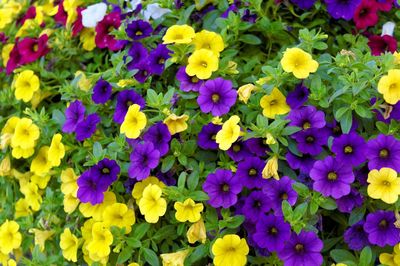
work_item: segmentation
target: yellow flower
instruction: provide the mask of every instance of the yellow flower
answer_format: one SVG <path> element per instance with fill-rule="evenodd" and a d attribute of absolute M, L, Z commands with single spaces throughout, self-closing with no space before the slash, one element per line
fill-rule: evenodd
<path fill-rule="evenodd" d="M 106 226 L 116 226 L 120 228 L 125 228 L 125 232 L 126 234 L 130 233 L 131 229 L 131 227 L 135 222 L 135 215 L 133 210 L 128 208 L 126 204 L 120 203 L 115 203 L 113 204 L 108 206 L 104 209 L 103 216 L 103 220 Z"/>
<path fill-rule="evenodd" d="M 28 182 L 28 183 L 20 185 L 20 190 L 22 194 L 24 194 L 25 197 L 29 205 L 32 209 L 32 210 L 36 211 L 40 209 L 40 205 L 42 201 L 42 199 L 39 193 L 38 186 L 35 184 L 31 182 Z"/>
<path fill-rule="evenodd" d="M 15 128 L 15 130 L 13 136 L 11 140 L 11 145 L 13 148 L 18 146 L 22 148 L 23 149 L 33 148 L 35 145 L 35 141 L 39 138 L 40 134 L 39 129 L 30 119 L 26 118 L 21 118 L 18 122 Z"/>
<path fill-rule="evenodd" d="M 221 125 L 223 124 L 222 119 L 221 117 L 217 116 L 215 117 L 213 117 L 211 121 L 211 123 L 215 124 L 216 125 Z"/>
<path fill-rule="evenodd" d="M 19 231 L 19 224 L 14 221 L 12 221 L 6 220 L 0 227 L 0 251 L 5 254 L 9 254 L 14 249 L 16 249 L 20 247 L 22 239 L 22 235 Z"/>
<path fill-rule="evenodd" d="M 150 184 L 154 184 L 160 187 L 160 188 L 164 188 L 165 186 L 165 184 L 158 179 L 158 178 L 154 176 L 150 176 L 145 179 L 141 181 L 135 183 L 135 184 L 132 191 L 132 195 L 137 201 L 142 197 L 144 189 Z"/>
<path fill-rule="evenodd" d="M 393 69 L 388 71 L 388 75 L 386 75 L 382 76 L 378 83 L 378 91 L 382 94 L 385 101 L 390 104 L 396 104 L 400 99 L 400 69 Z"/>
<path fill-rule="evenodd" d="M 263 115 L 267 117 L 268 118 L 274 119 L 276 115 L 280 115 L 288 113 L 290 111 L 290 107 L 287 105 L 285 96 L 280 92 L 278 88 L 275 87 L 272 91 L 271 94 L 263 96 L 260 101 L 260 105 L 263 109 Z"/>
<path fill-rule="evenodd" d="M 394 254 L 386 253 L 382 253 L 379 255 L 379 259 L 380 263 L 386 266 L 397 266 L 400 265 L 396 263 L 394 259 L 395 258 Z"/>
<path fill-rule="evenodd" d="M 266 144 L 271 145 L 276 144 L 276 140 L 275 139 L 271 133 L 266 133 Z"/>
<path fill-rule="evenodd" d="M 13 21 L 12 14 L 13 13 L 10 13 L 8 9 L 0 9 L 0 30 L 4 29 L 7 25 Z"/>
<path fill-rule="evenodd" d="M 77 77 L 78 79 L 78 80 L 77 84 L 80 90 L 88 92 L 91 88 L 91 84 L 92 80 L 87 78 L 84 72 L 83 72 L 79 70 L 77 71 L 76 71 L 74 75 L 76 79 Z"/>
<path fill-rule="evenodd" d="M 118 86 L 119 87 L 124 88 L 128 86 L 131 86 L 136 84 L 136 81 L 133 79 L 122 79 L 120 80 L 119 80 L 117 84 Z"/>
<path fill-rule="evenodd" d="M 32 175 L 31 178 L 31 182 L 35 184 L 41 189 L 45 189 L 51 177 L 50 175 L 46 175 L 42 176 L 38 175 Z"/>
<path fill-rule="evenodd" d="M 52 141 L 48 151 L 48 160 L 51 164 L 53 166 L 59 166 L 61 162 L 61 160 L 65 155 L 65 148 L 63 143 L 61 142 L 62 136 L 61 134 L 55 134 L 52 139 Z"/>
<path fill-rule="evenodd" d="M 128 266 L 141 266 L 137 263 L 133 262 L 131 263 L 129 263 Z"/>
<path fill-rule="evenodd" d="M 9 259 L 7 262 L 6 266 L 17 266 L 16 261 L 13 259 Z"/>
<path fill-rule="evenodd" d="M 38 28 L 39 26 L 39 25 L 36 19 L 26 19 L 24 23 L 18 30 L 15 36 L 18 37 L 22 37 L 26 36 L 31 32 L 35 30 L 35 28 Z M 40 17 L 37 18 L 40 20 Z M 36 13 L 39 14 L 41 13 Z"/>
<path fill-rule="evenodd" d="M 394 62 L 397 66 L 398 65 L 400 64 L 400 53 L 398 53 L 397 51 L 393 53 L 394 58 Z"/>
<path fill-rule="evenodd" d="M 92 28 L 85 28 L 81 31 L 80 36 L 80 40 L 82 44 L 83 49 L 87 51 L 92 51 L 95 47 L 96 49 L 95 38 L 95 30 Z"/>
<path fill-rule="evenodd" d="M 308 77 L 312 73 L 317 71 L 319 65 L 317 61 L 313 60 L 311 55 L 305 52 L 299 48 L 287 48 L 283 55 L 283 58 L 281 59 L 281 63 L 283 70 L 289 73 L 292 72 L 295 77 L 299 79 L 304 79 Z"/>
<path fill-rule="evenodd" d="M 15 219 L 19 218 L 20 217 L 28 216 L 31 214 L 31 210 L 30 210 L 28 201 L 26 199 L 22 198 L 21 198 L 16 202 L 15 207 L 15 211 L 14 216 L 15 214 Z"/>
<path fill-rule="evenodd" d="M 166 211 L 167 204 L 165 199 L 161 197 L 162 195 L 162 189 L 156 185 L 150 184 L 143 190 L 143 197 L 139 201 L 139 207 L 141 214 L 145 216 L 146 222 L 151 223 L 157 223 L 160 217 L 164 215 Z"/>
<path fill-rule="evenodd" d="M 195 33 L 194 29 L 190 26 L 186 25 L 174 25 L 170 27 L 169 27 L 162 39 L 164 44 L 168 44 L 172 43 L 181 44 L 190 43 L 194 37 Z"/>
<path fill-rule="evenodd" d="M 68 16 L 67 19 L 67 25 L 71 25 L 77 18 L 78 14 L 77 13 L 77 7 L 83 3 L 83 1 L 81 0 L 64 0 L 63 3 L 64 10 L 66 11 Z"/>
<path fill-rule="evenodd" d="M 69 214 L 73 213 L 77 207 L 79 203 L 79 199 L 76 196 L 76 194 L 65 194 L 64 197 L 63 201 L 64 211 L 65 212 Z"/>
<path fill-rule="evenodd" d="M 52 166 L 52 165 L 49 160 L 49 154 L 48 156 L 49 151 L 49 147 L 48 146 L 44 146 L 42 147 L 41 147 L 38 153 L 35 158 L 31 161 L 30 171 L 36 174 L 37 175 L 42 175 L 47 174 L 50 170 Z"/>
<path fill-rule="evenodd" d="M 29 233 L 33 233 L 34 235 L 34 243 L 39 246 L 40 250 L 41 251 L 43 252 L 45 248 L 45 241 L 54 235 L 54 231 L 50 230 L 40 230 L 35 228 L 31 228 L 30 230 L 29 228 Z"/>
<path fill-rule="evenodd" d="M 163 122 L 166 124 L 171 135 L 182 132 L 186 130 L 188 126 L 186 122 L 189 118 L 189 116 L 185 114 L 180 116 L 178 116 L 175 114 L 170 114 Z"/>
<path fill-rule="evenodd" d="M 342 263 L 339 263 L 335 264 L 330 265 L 332 266 L 347 266 L 347 264 Z"/>
<path fill-rule="evenodd" d="M 132 104 L 129 108 L 122 124 L 120 130 L 121 133 L 125 133 L 126 137 L 133 139 L 135 139 L 139 137 L 141 130 L 145 128 L 147 121 L 146 115 L 142 112 L 140 112 L 140 106 L 136 104 Z"/>
<path fill-rule="evenodd" d="M 222 129 L 217 133 L 216 138 L 216 143 L 218 143 L 221 150 L 228 150 L 235 141 L 239 138 L 240 134 L 240 126 L 237 124 L 240 122 L 240 118 L 236 115 L 232 115 L 222 126 Z"/>
<path fill-rule="evenodd" d="M 10 53 L 14 47 L 14 44 L 10 43 L 12 44 L 7 44 L 3 46 L 1 56 L 2 56 L 3 66 L 6 67 L 8 61 L 10 56 Z"/>
<path fill-rule="evenodd" d="M 48 91 L 44 91 L 39 90 L 35 91 L 32 97 L 31 101 L 32 109 L 36 109 L 38 105 L 39 105 L 41 101 L 50 96 L 51 96 L 51 93 Z"/>
<path fill-rule="evenodd" d="M 375 169 L 369 172 L 367 181 L 369 184 L 367 190 L 369 196 L 374 199 L 380 199 L 385 202 L 389 204 L 395 203 L 398 199 L 400 192 L 400 178 L 397 177 L 396 171 L 390 168 L 382 168 L 378 170 Z"/>
<path fill-rule="evenodd" d="M 237 69 L 237 63 L 233 61 L 229 61 L 228 64 L 228 65 L 226 69 L 226 73 L 231 74 L 237 74 L 240 72 Z"/>
<path fill-rule="evenodd" d="M 100 204 L 92 205 L 89 203 L 82 203 L 79 205 L 79 209 L 83 216 L 86 217 L 92 217 L 96 221 L 101 221 L 102 219 L 104 209 L 108 206 L 116 202 L 116 197 L 114 193 L 109 191 L 108 191 L 104 193 L 104 199 L 102 203 Z"/>
<path fill-rule="evenodd" d="M 279 180 L 278 167 L 278 157 L 276 156 L 272 156 L 267 162 L 262 172 L 262 176 L 264 179 L 268 179 L 272 177 L 277 180 Z"/>
<path fill-rule="evenodd" d="M 206 240 L 206 230 L 205 225 L 203 219 L 200 218 L 200 220 L 190 226 L 188 230 L 186 235 L 190 244 L 194 244 L 197 240 L 198 241 L 204 244 Z"/>
<path fill-rule="evenodd" d="M 175 216 L 176 219 L 180 222 L 184 222 L 188 221 L 192 223 L 197 222 L 201 217 L 201 212 L 203 211 L 204 207 L 202 203 L 198 203 L 196 204 L 190 197 L 183 202 L 175 202 L 174 207 L 176 211 Z"/>
<path fill-rule="evenodd" d="M 73 169 L 71 168 L 67 168 L 61 172 L 61 180 L 62 182 L 61 186 L 61 190 L 63 194 L 76 194 L 78 188 L 77 183 L 77 177 Z"/>
<path fill-rule="evenodd" d="M 195 50 L 206 49 L 210 50 L 213 52 L 218 55 L 224 48 L 224 42 L 221 36 L 222 35 L 217 34 L 217 33 L 205 30 L 201 30 L 203 31 L 196 33 L 194 38 L 192 42 L 195 46 Z"/>
<path fill-rule="evenodd" d="M 32 98 L 33 95 L 35 91 L 39 90 L 40 84 L 38 76 L 36 76 L 32 70 L 24 70 L 24 71 L 18 74 L 15 81 L 15 96 L 17 100 L 21 100 L 21 99 L 25 102 L 29 102 Z"/>
<path fill-rule="evenodd" d="M 8 155 L 4 157 L 4 158 L 0 163 L 0 176 L 7 176 L 11 174 L 11 164 L 10 157 Z"/>
<path fill-rule="evenodd" d="M 248 101 L 251 95 L 252 91 L 254 91 L 256 88 L 256 86 L 252 84 L 248 84 L 241 86 L 238 90 L 239 100 L 247 104 Z"/>
<path fill-rule="evenodd" d="M 92 231 L 92 239 L 88 245 L 87 247 L 89 252 L 101 258 L 108 256 L 110 253 L 110 245 L 112 244 L 113 240 L 113 236 L 109 229 L 106 227 L 104 223 L 100 222 L 97 222 L 93 224 Z"/>
<path fill-rule="evenodd" d="M 162 254 L 160 256 L 162 260 L 163 266 L 184 266 L 184 262 L 186 258 L 189 253 L 189 249 L 184 250 L 178 251 L 174 253 L 170 253 Z"/>
<path fill-rule="evenodd" d="M 193 53 L 188 59 L 188 64 L 186 67 L 186 73 L 190 76 L 195 76 L 200 79 L 207 79 L 211 77 L 212 73 L 218 69 L 219 62 L 218 55 L 211 51 L 206 49 L 201 49 L 193 52 Z"/>
<path fill-rule="evenodd" d="M 63 232 L 60 236 L 60 247 L 62 250 L 63 257 L 68 261 L 77 262 L 77 252 L 79 244 L 78 238 L 73 234 L 71 232 L 69 228 L 65 228 Z"/>
<path fill-rule="evenodd" d="M 27 158 L 31 157 L 34 153 L 34 148 L 28 148 L 24 149 L 19 146 L 15 147 L 14 147 L 12 151 L 12 156 L 17 159 L 23 158 Z"/>
<path fill-rule="evenodd" d="M 256 83 L 257 85 L 261 86 L 268 83 L 271 79 L 272 81 L 272 77 L 267 76 L 269 77 L 264 77 L 257 80 Z"/>
<path fill-rule="evenodd" d="M 222 238 L 218 238 L 214 243 L 212 247 L 212 252 L 214 256 L 214 260 L 213 261 L 215 266 L 244 266 L 247 261 L 247 255 L 249 252 L 249 248 L 245 239 L 238 236 L 234 234 L 228 234 Z"/>

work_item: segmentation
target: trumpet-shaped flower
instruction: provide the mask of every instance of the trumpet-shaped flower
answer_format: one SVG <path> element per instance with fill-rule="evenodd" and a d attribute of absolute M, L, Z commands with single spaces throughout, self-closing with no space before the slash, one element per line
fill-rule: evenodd
<path fill-rule="evenodd" d="M 20 247 L 22 239 L 22 235 L 19 231 L 19 225 L 17 222 L 13 221 L 6 220 L 0 227 L 0 251 L 5 254 L 7 254 Z"/>
<path fill-rule="evenodd" d="M 400 194 L 400 178 L 398 178 L 396 171 L 390 168 L 383 167 L 379 170 L 375 169 L 369 172 L 367 181 L 369 184 L 367 189 L 368 195 L 372 198 L 376 199 L 380 199 L 385 202 L 389 204 L 393 204 L 397 201 Z"/>
<path fill-rule="evenodd" d="M 388 71 L 388 75 L 386 75 L 382 76 L 378 83 L 378 91 L 382 94 L 385 101 L 390 104 L 396 104 L 400 99 L 400 69 L 393 69 Z"/>
<path fill-rule="evenodd" d="M 60 247 L 62 251 L 63 256 L 66 260 L 74 262 L 77 262 L 77 252 L 79 244 L 78 238 L 73 234 L 71 232 L 69 228 L 65 228 L 63 232 L 60 236 Z"/>
<path fill-rule="evenodd" d="M 162 260 L 163 264 L 163 266 L 184 266 L 184 262 L 186 258 L 190 251 L 189 249 L 184 249 L 186 250 L 183 250 L 172 253 L 161 254 L 160 256 Z"/>
<path fill-rule="evenodd" d="M 203 211 L 204 207 L 202 203 L 195 203 L 190 197 L 183 202 L 175 202 L 174 207 L 176 211 L 175 216 L 176 219 L 180 222 L 184 222 L 188 221 L 192 223 L 197 222 L 201 217 L 201 212 Z"/>
<path fill-rule="evenodd" d="M 170 27 L 169 27 L 166 32 L 162 39 L 164 44 L 176 43 L 177 44 L 185 44 L 190 43 L 195 36 L 195 32 L 193 28 L 191 26 L 185 25 L 174 25 Z"/>
<path fill-rule="evenodd" d="M 188 64 L 186 68 L 186 73 L 190 76 L 195 76 L 199 79 L 207 79 L 211 77 L 212 73 L 218 69 L 219 61 L 218 57 L 215 53 L 210 50 L 206 49 L 201 49 L 196 51 L 188 58 Z"/>
<path fill-rule="evenodd" d="M 146 222 L 151 223 L 157 223 L 160 217 L 165 214 L 167 205 L 166 200 L 162 196 L 162 190 L 159 186 L 150 184 L 144 189 L 142 198 L 139 201 L 139 207 L 140 211 L 145 217 Z"/>
<path fill-rule="evenodd" d="M 222 238 L 218 238 L 214 243 L 212 247 L 212 252 L 214 256 L 214 260 L 213 261 L 215 266 L 227 266 L 225 265 L 234 266 L 244 266 L 247 261 L 247 255 L 249 252 L 249 248 L 247 244 L 246 239 L 241 238 L 237 235 L 233 234 L 228 234 Z"/>
<path fill-rule="evenodd" d="M 121 133 L 123 133 L 129 138 L 135 139 L 139 137 L 141 130 L 145 128 L 147 121 L 146 115 L 142 112 L 140 112 L 140 106 L 137 104 L 132 104 L 128 109 L 128 111 L 122 124 L 120 129 Z"/>
<path fill-rule="evenodd" d="M 281 64 L 284 71 L 291 73 L 298 79 L 304 79 L 308 77 L 312 73 L 317 71 L 319 65 L 317 61 L 313 60 L 311 55 L 299 48 L 287 48 L 283 55 L 283 57 L 281 60 Z"/>
<path fill-rule="evenodd" d="M 24 71 L 17 75 L 15 82 L 15 96 L 17 100 L 22 100 L 25 102 L 29 102 L 32 98 L 35 91 L 39 90 L 40 84 L 38 76 L 36 76 L 32 70 L 24 70 Z"/>
<path fill-rule="evenodd" d="M 224 42 L 220 34 L 213 32 L 205 30 L 201 30 L 203 31 L 196 33 L 194 38 L 192 42 L 195 46 L 196 51 L 197 50 L 202 49 L 206 49 L 210 50 L 216 54 L 218 55 L 224 48 Z"/>
<path fill-rule="evenodd" d="M 290 107 L 287 105 L 285 96 L 280 92 L 278 88 L 275 87 L 269 95 L 266 95 L 261 98 L 260 103 L 260 104 L 263 109 L 263 115 L 267 117 L 268 118 L 274 119 L 276 115 L 282 115 L 287 113 L 290 111 Z"/>
<path fill-rule="evenodd" d="M 186 122 L 189 118 L 189 116 L 185 114 L 183 115 L 178 116 L 175 114 L 170 114 L 163 122 L 166 124 L 171 135 L 182 132 L 186 130 L 188 126 Z"/>
<path fill-rule="evenodd" d="M 38 153 L 34 159 L 33 159 L 31 164 L 30 171 L 36 174 L 37 175 L 42 175 L 47 174 L 50 170 L 52 166 L 51 162 L 49 160 L 49 148 L 48 146 L 44 146 L 42 147 L 41 147 Z"/>
<path fill-rule="evenodd" d="M 88 245 L 87 247 L 89 252 L 101 258 L 109 255 L 111 250 L 110 249 L 110 245 L 112 244 L 113 240 L 113 236 L 109 229 L 109 228 L 106 227 L 104 223 L 100 222 L 97 222 L 93 224 L 92 231 L 92 239 Z"/>
<path fill-rule="evenodd" d="M 240 119 L 237 115 L 233 115 L 235 116 L 231 116 L 222 126 L 222 129 L 217 133 L 216 137 L 216 141 L 219 145 L 220 150 L 228 150 L 235 141 L 239 138 L 240 134 L 240 127 L 238 124 L 240 120 Z"/>
<path fill-rule="evenodd" d="M 204 244 L 206 240 L 206 230 L 204 222 L 202 218 L 200 218 L 197 222 L 191 225 L 188 230 L 186 235 L 189 243 L 192 244 L 193 244 L 197 241 L 198 241 Z"/>
<path fill-rule="evenodd" d="M 126 204 L 120 203 L 115 203 L 113 204 L 108 206 L 104 209 L 103 216 L 103 220 L 106 226 L 116 226 L 120 228 L 125 228 L 125 233 L 129 234 L 131 230 L 131 226 L 135 223 L 135 215 L 133 210 L 128 208 Z"/>
<path fill-rule="evenodd" d="M 61 142 L 62 136 L 61 134 L 55 134 L 52 139 L 52 141 L 48 151 L 48 160 L 51 164 L 53 166 L 59 166 L 61 162 L 61 160 L 65 155 L 65 148 L 63 143 Z"/>
<path fill-rule="evenodd" d="M 39 128 L 34 124 L 33 123 L 31 119 L 25 118 L 21 118 L 18 122 L 15 128 L 15 130 L 13 136 L 11 140 L 11 145 L 13 148 L 16 147 L 20 147 L 23 149 L 33 148 L 35 145 L 36 140 L 38 140 L 40 133 Z"/>

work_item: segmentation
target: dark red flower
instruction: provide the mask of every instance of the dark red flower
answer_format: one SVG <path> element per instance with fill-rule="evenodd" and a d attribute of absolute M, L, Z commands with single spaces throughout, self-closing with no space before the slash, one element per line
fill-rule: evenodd
<path fill-rule="evenodd" d="M 96 33 L 95 42 L 98 48 L 109 48 L 110 50 L 115 51 L 119 50 L 123 47 L 123 43 L 117 40 L 116 40 L 114 36 L 109 33 L 114 29 L 118 29 L 121 24 L 120 13 L 116 11 L 114 11 L 105 16 L 102 21 L 100 21 L 97 25 L 95 29 Z"/>
<path fill-rule="evenodd" d="M 375 0 L 376 5 L 379 11 L 382 11 L 387 12 L 391 10 L 393 2 L 393 0 Z"/>
<path fill-rule="evenodd" d="M 22 60 L 22 56 L 19 52 L 18 47 L 19 39 L 17 38 L 14 46 L 10 53 L 9 59 L 6 66 L 6 72 L 8 75 L 12 73 L 12 71 L 21 65 L 22 65 L 21 60 Z"/>
<path fill-rule="evenodd" d="M 78 7 L 77 10 L 77 18 L 75 22 L 73 23 L 72 28 L 72 36 L 74 37 L 83 29 L 82 20 L 82 16 L 81 12 L 85 9 L 81 7 Z"/>
<path fill-rule="evenodd" d="M 50 51 L 47 45 L 48 37 L 45 33 L 38 38 L 39 39 L 29 38 L 25 38 L 18 43 L 18 50 L 22 57 L 21 63 L 23 64 L 27 64 L 35 61 L 39 58 L 45 55 Z"/>
<path fill-rule="evenodd" d="M 369 39 L 368 44 L 371 50 L 372 55 L 377 56 L 378 56 L 387 51 L 394 53 L 397 49 L 397 40 L 393 37 L 389 35 L 385 35 L 381 36 L 377 35 L 374 35 L 369 37 Z"/>
<path fill-rule="evenodd" d="M 4 32 L 0 32 L 0 42 L 4 44 L 7 42 L 8 38 L 5 34 Z"/>
<path fill-rule="evenodd" d="M 34 19 L 36 16 L 36 7 L 34 6 L 30 6 L 23 17 L 17 21 L 18 26 L 19 25 L 23 25 L 26 20 L 30 19 Z"/>
<path fill-rule="evenodd" d="M 58 5 L 58 11 L 54 17 L 54 18 L 56 22 L 65 26 L 67 21 L 68 16 L 65 10 L 64 11 L 63 2 L 65 1 L 61 1 Z"/>
<path fill-rule="evenodd" d="M 353 18 L 358 29 L 364 29 L 370 26 L 371 26 L 375 25 L 378 21 L 378 15 L 377 13 L 378 9 L 377 5 L 375 1 L 367 0 L 363 0 L 361 4 L 358 6 L 356 10 Z"/>

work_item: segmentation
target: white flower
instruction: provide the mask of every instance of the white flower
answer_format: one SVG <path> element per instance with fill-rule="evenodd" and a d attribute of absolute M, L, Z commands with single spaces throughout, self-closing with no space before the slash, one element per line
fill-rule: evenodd
<path fill-rule="evenodd" d="M 130 1 L 132 10 L 136 10 L 137 7 L 140 3 L 141 5 L 141 0 L 132 0 Z"/>
<path fill-rule="evenodd" d="M 143 15 L 146 20 L 149 20 L 150 18 L 157 19 L 161 17 L 165 14 L 171 12 L 171 10 L 166 8 L 161 8 L 159 4 L 157 3 L 152 3 L 154 4 L 149 4 L 143 12 Z"/>
<path fill-rule="evenodd" d="M 91 28 L 96 27 L 97 23 L 103 20 L 103 19 L 106 14 L 107 9 L 107 5 L 104 3 L 99 3 L 88 6 L 85 10 L 82 11 L 82 23 L 84 27 Z"/>
<path fill-rule="evenodd" d="M 382 32 L 381 36 L 388 35 L 393 36 L 394 29 L 395 27 L 395 23 L 390 21 L 384 24 L 382 28 Z"/>

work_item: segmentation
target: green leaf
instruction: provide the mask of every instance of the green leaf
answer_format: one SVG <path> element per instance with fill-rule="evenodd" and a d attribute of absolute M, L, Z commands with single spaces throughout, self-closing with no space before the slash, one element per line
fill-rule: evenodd
<path fill-rule="evenodd" d="M 290 221 L 292 220 L 293 212 L 291 205 L 287 202 L 289 201 L 284 200 L 282 203 L 282 211 L 286 220 Z"/>
<path fill-rule="evenodd" d="M 356 262 L 356 259 L 354 255 L 350 252 L 346 250 L 342 249 L 333 249 L 335 250 L 331 250 L 330 255 L 335 261 L 337 263 L 339 263 L 347 260 L 351 261 Z"/>
<path fill-rule="evenodd" d="M 301 130 L 301 128 L 299 127 L 287 126 L 289 127 L 285 127 L 282 131 L 282 135 L 284 136 L 291 135 Z"/>
<path fill-rule="evenodd" d="M 159 261 L 158 257 L 154 251 L 150 249 L 146 248 L 143 249 L 143 254 L 146 261 L 147 262 L 151 265 L 154 266 L 159 266 Z"/>
<path fill-rule="evenodd" d="M 185 186 L 187 173 L 186 172 L 182 172 L 179 176 L 178 181 L 178 188 L 183 189 Z"/>
<path fill-rule="evenodd" d="M 197 171 L 193 171 L 189 176 L 187 179 L 187 183 L 189 191 L 190 190 L 195 190 L 198 184 L 199 180 L 199 173 Z"/>
<path fill-rule="evenodd" d="M 99 142 L 95 142 L 93 145 L 93 154 L 96 159 L 100 160 L 102 156 L 103 150 L 101 144 Z"/>
<path fill-rule="evenodd" d="M 335 200 L 334 200 L 330 198 L 324 198 L 324 200 L 318 205 L 327 210 L 333 210 L 337 208 L 337 204 L 336 204 Z"/>
<path fill-rule="evenodd" d="M 254 35 L 250 34 L 246 34 L 242 35 L 239 39 L 239 41 L 243 42 L 248 44 L 255 45 L 261 44 L 261 39 Z"/>
<path fill-rule="evenodd" d="M 165 158 L 164 158 L 162 163 L 161 172 L 165 173 L 171 169 L 175 162 L 175 157 L 172 155 L 170 155 Z"/>
<path fill-rule="evenodd" d="M 342 131 L 345 134 L 349 133 L 350 130 L 352 125 L 352 114 L 351 110 L 348 110 L 342 117 L 340 120 L 340 123 Z"/>
<path fill-rule="evenodd" d="M 142 223 L 138 225 L 135 225 L 133 233 L 133 236 L 138 240 L 139 240 L 146 234 L 150 227 L 150 224 L 146 223 Z"/>
<path fill-rule="evenodd" d="M 52 120 L 54 120 L 61 128 L 63 124 L 64 124 L 65 120 L 64 112 L 63 114 L 60 110 L 56 109 L 54 111 L 53 109 L 52 116 Z"/>
<path fill-rule="evenodd" d="M 117 264 L 121 264 L 127 261 L 132 255 L 132 251 L 134 250 L 130 247 L 128 247 L 124 249 L 119 253 L 117 261 Z"/>
<path fill-rule="evenodd" d="M 126 240 L 126 242 L 128 246 L 133 248 L 137 248 L 141 247 L 141 241 L 135 238 L 130 238 Z"/>
<path fill-rule="evenodd" d="M 308 203 L 306 202 L 304 202 L 302 203 L 296 207 L 293 213 L 293 221 L 297 221 L 301 219 L 305 214 L 307 210 L 308 206 Z"/>
<path fill-rule="evenodd" d="M 368 246 L 365 246 L 361 252 L 360 257 L 359 266 L 366 266 L 371 264 L 372 258 L 372 252 L 370 247 Z"/>
<path fill-rule="evenodd" d="M 293 188 L 299 195 L 304 196 L 308 196 L 309 190 L 309 188 L 305 185 L 301 183 L 297 182 L 292 185 Z"/>
<path fill-rule="evenodd" d="M 208 195 L 205 192 L 201 191 L 196 191 L 192 192 L 187 196 L 193 199 L 195 201 L 205 201 L 209 199 Z"/>
<path fill-rule="evenodd" d="M 349 225 L 352 225 L 356 223 L 362 219 L 363 218 L 366 211 L 366 208 L 364 207 L 358 207 L 360 208 L 353 209 L 350 215 L 349 220 Z"/>

